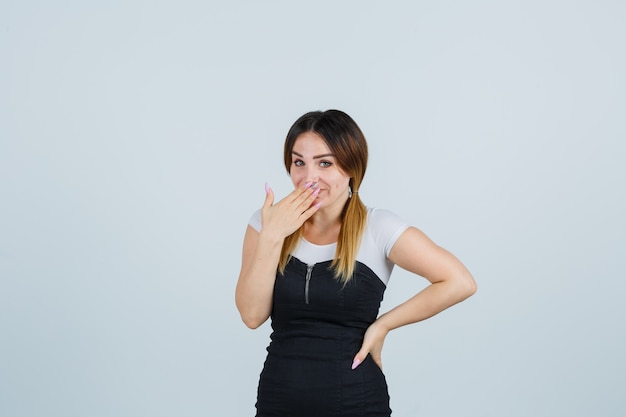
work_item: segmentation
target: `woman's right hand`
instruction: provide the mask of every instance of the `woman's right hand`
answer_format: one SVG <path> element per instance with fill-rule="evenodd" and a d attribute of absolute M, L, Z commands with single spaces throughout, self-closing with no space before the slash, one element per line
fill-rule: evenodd
<path fill-rule="evenodd" d="M 261 212 L 262 227 L 261 234 L 267 234 L 277 239 L 283 239 L 290 235 L 300 228 L 304 222 L 314 214 L 320 207 L 321 203 L 312 204 L 319 192 L 317 184 L 309 182 L 303 186 L 296 189 L 274 205 L 274 194 L 272 189 L 266 184 L 266 197 Z"/>

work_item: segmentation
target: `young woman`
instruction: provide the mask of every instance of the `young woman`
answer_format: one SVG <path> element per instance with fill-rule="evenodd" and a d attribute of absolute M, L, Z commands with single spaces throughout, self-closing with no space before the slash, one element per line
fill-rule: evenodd
<path fill-rule="evenodd" d="M 273 330 L 267 356 L 258 386 L 257 416 L 304 417 L 390 416 L 389 399 L 385 378 L 382 372 L 381 351 L 388 331 L 426 319 L 472 295 L 477 288 L 470 273 L 456 257 L 434 243 L 418 229 L 407 225 L 394 214 L 386 210 L 365 207 L 357 193 L 365 174 L 368 156 L 367 144 L 361 130 L 350 116 L 338 110 L 310 112 L 299 118 L 289 130 L 284 147 L 284 162 L 295 188 L 287 197 L 275 203 L 274 192 L 266 184 L 266 197 L 262 208 L 253 214 L 244 237 L 241 273 L 236 288 L 236 303 L 244 323 L 254 330 L 271 317 Z M 405 302 L 379 316 L 380 303 L 394 265 L 426 278 L 432 284 Z"/>

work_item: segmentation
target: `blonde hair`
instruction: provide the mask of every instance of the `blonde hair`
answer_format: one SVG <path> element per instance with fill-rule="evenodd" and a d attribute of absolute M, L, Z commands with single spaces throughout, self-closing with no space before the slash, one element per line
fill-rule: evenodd
<path fill-rule="evenodd" d="M 345 285 L 349 282 L 354 273 L 356 265 L 356 258 L 367 219 L 367 210 L 360 198 L 358 192 L 366 171 L 368 156 L 368 149 L 364 135 L 354 120 L 344 112 L 337 110 L 328 110 L 324 112 L 318 111 L 307 113 L 299 118 L 291 127 L 286 138 L 284 148 L 284 162 L 288 173 L 291 168 L 293 147 L 298 137 L 305 132 L 314 132 L 324 140 L 335 157 L 339 168 L 350 177 L 350 186 L 353 191 L 351 196 L 347 201 L 341 215 L 341 223 L 335 255 L 331 265 L 334 270 L 336 278 Z M 282 275 L 303 233 L 304 225 L 284 240 L 279 261 L 278 270 Z"/>

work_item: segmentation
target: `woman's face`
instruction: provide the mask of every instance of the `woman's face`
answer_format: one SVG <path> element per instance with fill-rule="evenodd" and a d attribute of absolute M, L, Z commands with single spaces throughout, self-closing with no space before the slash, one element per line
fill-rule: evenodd
<path fill-rule="evenodd" d="M 348 197 L 350 177 L 345 174 L 339 167 L 335 157 L 331 152 L 325 141 L 318 134 L 311 132 L 305 132 L 296 139 L 292 151 L 292 161 L 290 169 L 290 176 L 295 187 L 303 186 L 308 182 L 318 183 L 319 193 L 315 202 L 322 202 L 322 209 L 337 205 L 343 207 Z"/>

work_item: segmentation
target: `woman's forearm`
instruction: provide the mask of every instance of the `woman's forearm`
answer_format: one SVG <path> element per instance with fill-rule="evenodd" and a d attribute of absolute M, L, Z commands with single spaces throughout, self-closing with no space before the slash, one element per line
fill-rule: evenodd
<path fill-rule="evenodd" d="M 433 283 L 408 300 L 382 315 L 377 319 L 377 324 L 389 331 L 405 325 L 418 322 L 429 318 L 469 297 L 477 290 L 473 279 L 465 279 L 454 281 L 444 281 Z"/>

